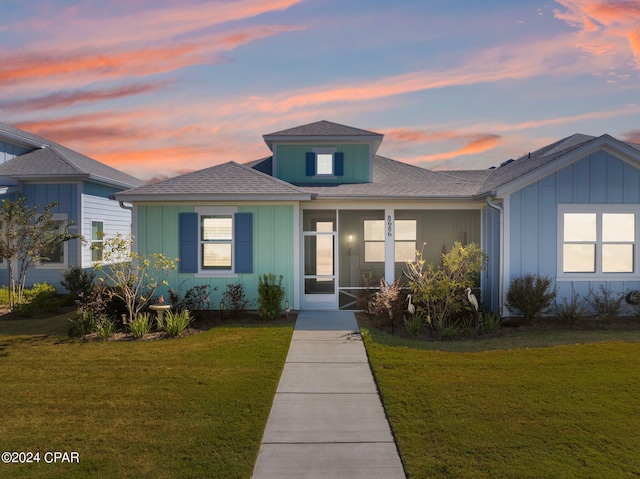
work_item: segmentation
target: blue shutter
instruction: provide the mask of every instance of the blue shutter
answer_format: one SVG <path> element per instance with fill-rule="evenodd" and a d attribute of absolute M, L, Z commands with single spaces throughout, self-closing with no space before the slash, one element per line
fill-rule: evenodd
<path fill-rule="evenodd" d="M 307 152 L 306 155 L 306 176 L 315 176 L 316 174 L 316 154 L 312 152 Z"/>
<path fill-rule="evenodd" d="M 334 175 L 337 176 L 343 176 L 344 174 L 344 153 L 342 152 L 338 152 L 334 153 Z"/>
<path fill-rule="evenodd" d="M 198 270 L 198 213 L 179 213 L 179 254 L 180 258 L 179 267 L 179 272 L 184 273 L 196 273 Z"/>
<path fill-rule="evenodd" d="M 253 273 L 253 213 L 236 213 L 234 216 L 234 246 L 235 268 L 236 273 Z"/>

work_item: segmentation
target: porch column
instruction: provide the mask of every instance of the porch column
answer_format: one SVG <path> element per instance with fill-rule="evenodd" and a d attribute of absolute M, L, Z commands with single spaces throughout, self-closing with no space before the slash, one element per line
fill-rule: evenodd
<path fill-rule="evenodd" d="M 395 269 L 395 250 L 394 241 L 395 235 L 394 224 L 395 220 L 394 209 L 385 209 L 385 278 L 386 282 L 390 284 L 394 281 Z"/>

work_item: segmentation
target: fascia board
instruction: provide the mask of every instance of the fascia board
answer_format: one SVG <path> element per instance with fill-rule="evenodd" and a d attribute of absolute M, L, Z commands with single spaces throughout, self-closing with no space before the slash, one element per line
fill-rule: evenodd
<path fill-rule="evenodd" d="M 179 202 L 190 201 L 188 202 L 201 201 L 205 202 L 214 201 L 218 202 L 231 201 L 310 201 L 313 196 L 309 194 L 301 195 L 296 194 L 286 195 L 262 195 L 258 194 L 246 195 L 226 195 L 204 194 L 189 194 L 175 195 L 167 194 L 163 195 L 125 194 L 115 193 L 114 198 L 119 201 L 123 201 L 132 203 L 147 202 L 151 202 L 155 203 L 162 202 Z"/>

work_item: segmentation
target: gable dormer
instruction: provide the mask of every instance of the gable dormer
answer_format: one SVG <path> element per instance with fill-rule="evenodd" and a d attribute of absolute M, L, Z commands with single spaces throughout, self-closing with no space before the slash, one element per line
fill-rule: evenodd
<path fill-rule="evenodd" d="M 292 184 L 323 184 L 368 183 L 373 181 L 373 159 L 384 135 L 326 121 L 317 122 L 269 134 L 263 136 L 265 142 L 272 152 L 272 176 Z"/>

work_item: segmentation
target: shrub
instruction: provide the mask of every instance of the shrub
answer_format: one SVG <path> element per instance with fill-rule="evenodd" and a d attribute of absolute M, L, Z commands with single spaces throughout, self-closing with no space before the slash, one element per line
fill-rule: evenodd
<path fill-rule="evenodd" d="M 442 315 L 435 317 L 434 326 L 436 331 L 438 335 L 441 339 L 452 339 L 458 332 L 460 328 L 458 324 L 454 321 L 449 320 L 449 319 Z"/>
<path fill-rule="evenodd" d="M 243 284 L 238 282 L 238 283 L 229 284 L 226 286 L 226 290 L 223 294 L 223 300 L 227 306 L 233 318 L 237 318 L 243 315 L 247 308 L 249 303 L 246 297 Z"/>
<path fill-rule="evenodd" d="M 561 322 L 572 323 L 582 319 L 586 312 L 586 307 L 584 303 L 579 300 L 580 294 L 573 294 L 570 300 L 564 297 L 561 298 L 562 303 L 556 305 L 555 312 Z"/>
<path fill-rule="evenodd" d="M 180 336 L 189 325 L 191 323 L 192 319 L 188 310 L 184 309 L 183 310 L 173 311 L 167 311 L 164 315 L 164 317 L 161 325 L 159 321 L 159 327 L 171 337 L 175 337 Z"/>
<path fill-rule="evenodd" d="M 100 338 L 107 339 L 115 333 L 116 329 L 116 325 L 115 320 L 106 316 L 102 316 L 95 319 L 95 330 Z"/>
<path fill-rule="evenodd" d="M 270 273 L 259 276 L 258 295 L 258 312 L 261 318 L 267 320 L 273 320 L 278 317 L 282 310 L 282 302 L 286 293 L 282 285 L 283 276 L 280 275 L 277 282 L 274 274 Z"/>
<path fill-rule="evenodd" d="M 492 333 L 497 330 L 501 326 L 502 321 L 501 317 L 497 314 L 491 311 L 484 311 L 483 316 L 482 329 L 488 334 Z"/>
<path fill-rule="evenodd" d="M 391 331 L 394 332 L 394 327 L 395 319 L 400 317 L 404 305 L 404 301 L 400 299 L 401 287 L 400 280 L 396 278 L 392 283 L 387 283 L 383 277 L 380 282 L 380 290 L 372 297 L 372 308 L 375 315 L 384 317 L 389 323 L 391 327 Z"/>
<path fill-rule="evenodd" d="M 77 314 L 75 318 L 69 319 L 72 324 L 68 332 L 69 336 L 83 336 L 90 333 L 94 332 L 96 326 L 93 312 L 89 310 L 85 310 Z"/>
<path fill-rule="evenodd" d="M 407 333 L 411 336 L 417 336 L 422 329 L 425 323 L 424 316 L 417 314 L 413 314 L 408 317 L 410 318 L 404 317 L 403 320 Z"/>
<path fill-rule="evenodd" d="M 150 313 L 146 312 L 142 312 L 137 314 L 133 321 L 127 324 L 132 334 L 136 338 L 140 338 L 149 333 L 153 325 L 153 321 Z"/>
<path fill-rule="evenodd" d="M 90 272 L 76 265 L 74 265 L 63 273 L 63 280 L 61 280 L 61 284 L 76 298 L 82 293 L 86 293 L 92 289 L 94 284 L 95 276 L 95 272 Z"/>
<path fill-rule="evenodd" d="M 511 283 L 507 292 L 505 304 L 509 310 L 521 312 L 525 319 L 529 321 L 536 319 L 550 307 L 554 302 L 556 295 L 555 289 L 551 289 L 552 285 L 552 279 L 546 276 L 542 276 L 535 274 L 527 274 L 523 276 L 514 278 Z"/>
<path fill-rule="evenodd" d="M 586 299 L 593 309 L 597 317 L 605 321 L 610 321 L 620 315 L 623 307 L 622 303 L 625 297 L 625 293 L 617 293 L 601 284 L 599 287 L 599 292 L 590 291 L 590 298 Z"/>

